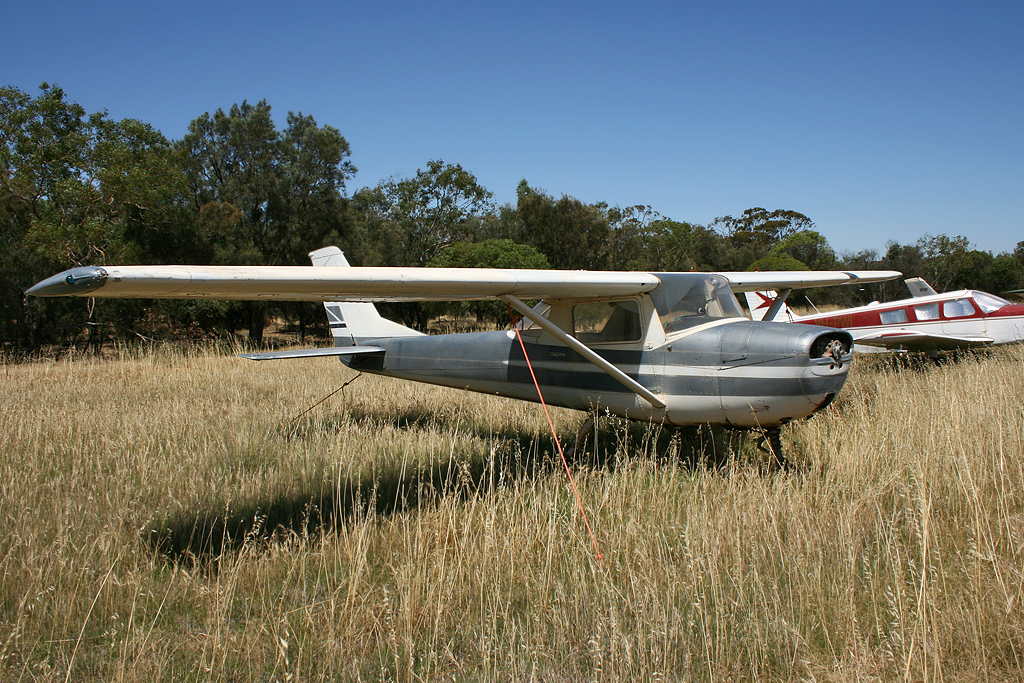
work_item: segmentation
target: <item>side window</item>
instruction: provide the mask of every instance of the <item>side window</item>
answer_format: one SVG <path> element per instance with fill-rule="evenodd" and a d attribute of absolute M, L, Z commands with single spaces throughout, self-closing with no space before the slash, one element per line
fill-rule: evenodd
<path fill-rule="evenodd" d="M 926 304 L 914 307 L 916 318 L 920 321 L 937 320 L 939 317 L 939 310 L 938 303 L 933 303 L 931 304 Z"/>
<path fill-rule="evenodd" d="M 909 318 L 906 309 L 898 309 L 896 310 L 884 311 L 880 312 L 881 324 L 900 324 L 909 322 Z"/>
<path fill-rule="evenodd" d="M 639 304 L 636 300 L 621 300 L 623 301 L 584 303 L 573 306 L 573 318 L 574 336 L 583 343 L 623 342 L 638 341 L 642 338 L 642 331 Z"/>
<path fill-rule="evenodd" d="M 970 300 L 965 298 L 943 302 L 943 315 L 947 318 L 953 318 L 970 316 L 975 313 L 975 309 Z"/>

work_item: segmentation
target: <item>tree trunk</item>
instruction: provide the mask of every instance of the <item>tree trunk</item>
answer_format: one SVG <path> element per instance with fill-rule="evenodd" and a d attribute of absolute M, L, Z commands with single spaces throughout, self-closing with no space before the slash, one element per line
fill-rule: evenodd
<path fill-rule="evenodd" d="M 263 339 L 266 319 L 266 313 L 265 304 L 261 302 L 251 302 L 249 305 L 249 328 L 248 332 L 250 341 L 256 343 L 262 343 Z"/>

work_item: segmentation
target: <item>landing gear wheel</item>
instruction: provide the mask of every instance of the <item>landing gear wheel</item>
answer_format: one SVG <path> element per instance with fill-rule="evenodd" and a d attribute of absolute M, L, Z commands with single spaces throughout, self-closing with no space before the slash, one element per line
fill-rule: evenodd
<path fill-rule="evenodd" d="M 773 427 L 762 431 L 757 443 L 757 447 L 762 451 L 768 454 L 767 462 L 762 465 L 762 469 L 767 473 L 772 473 L 780 471 L 789 471 L 790 465 L 783 452 L 781 438 L 781 431 L 779 427 Z"/>

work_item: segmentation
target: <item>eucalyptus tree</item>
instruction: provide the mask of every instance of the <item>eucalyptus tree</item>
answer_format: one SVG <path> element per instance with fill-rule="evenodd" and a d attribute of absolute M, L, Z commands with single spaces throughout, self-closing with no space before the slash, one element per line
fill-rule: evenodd
<path fill-rule="evenodd" d="M 441 160 L 430 160 L 425 169 L 419 169 L 413 178 L 390 178 L 371 188 L 365 188 L 354 194 L 352 203 L 353 227 L 352 250 L 353 262 L 362 265 L 404 266 L 424 266 L 453 243 L 475 241 L 483 220 L 494 212 L 492 193 L 484 188 L 474 175 L 457 164 L 448 164 Z M 386 306 L 393 316 L 422 330 L 427 326 L 427 311 L 420 303 L 403 303 Z"/>
<path fill-rule="evenodd" d="M 557 200 L 541 190 L 531 187 L 524 178 L 517 187 L 517 210 L 523 226 L 523 242 L 533 246 L 546 256 L 555 269 L 579 269 L 602 270 L 609 268 L 610 258 L 609 253 L 611 230 L 605 211 L 605 205 L 588 205 L 575 198 L 564 195 Z"/>
<path fill-rule="evenodd" d="M 424 266 L 448 246 L 460 241 L 473 241 L 482 219 L 494 211 L 491 192 L 482 186 L 474 175 L 457 164 L 448 164 L 441 160 L 430 160 L 425 169 L 419 169 L 413 178 L 391 178 L 383 181 L 373 188 L 361 190 L 355 197 L 354 212 L 361 229 L 360 238 L 370 243 L 368 255 L 372 265 L 405 266 Z"/>
<path fill-rule="evenodd" d="M 148 255 L 146 245 L 154 240 L 153 235 L 168 230 L 175 219 L 175 208 L 184 186 L 171 145 L 161 133 L 148 124 L 133 119 L 111 120 L 105 111 L 89 114 L 78 104 L 67 100 L 61 88 L 44 83 L 35 98 L 13 87 L 0 88 L 0 193 L 0 227 L 4 240 L 2 270 L 20 292 L 52 268 L 116 262 L 133 262 Z M 31 327 L 20 302 L 11 299 L 11 290 L 5 287 L 4 318 L 8 333 L 24 339 Z M 125 312 L 139 304 L 108 302 L 99 310 L 116 309 Z"/>
<path fill-rule="evenodd" d="M 430 267 L 521 269 L 547 269 L 551 267 L 547 258 L 536 249 L 528 245 L 518 244 L 509 239 L 496 239 L 492 238 L 476 242 L 458 241 L 442 251 L 427 264 Z M 428 312 L 468 312 L 473 314 L 478 321 L 490 320 L 499 324 L 510 321 L 509 307 L 502 301 L 464 301 L 462 302 L 438 303 L 427 307 Z"/>
<path fill-rule="evenodd" d="M 191 122 L 188 133 L 179 144 L 189 185 L 189 199 L 195 222 L 209 251 L 208 260 L 214 263 L 257 265 L 304 265 L 308 251 L 340 237 L 345 228 L 345 182 L 357 172 L 349 160 L 350 147 L 337 128 L 318 125 L 312 117 L 289 112 L 284 132 L 277 129 L 272 118 L 270 105 L 263 99 L 255 105 L 244 101 L 228 110 L 205 113 Z M 262 340 L 266 308 L 258 303 L 246 303 L 250 339 Z M 304 321 L 306 307 L 292 307 Z"/>
<path fill-rule="evenodd" d="M 722 233 L 730 242 L 740 259 L 736 269 L 742 270 L 758 259 L 768 256 L 775 245 L 799 231 L 812 229 L 814 225 L 810 218 L 796 211 L 780 209 L 769 211 L 759 206 L 745 210 L 740 217 L 727 216 L 716 218 L 711 227 Z"/>

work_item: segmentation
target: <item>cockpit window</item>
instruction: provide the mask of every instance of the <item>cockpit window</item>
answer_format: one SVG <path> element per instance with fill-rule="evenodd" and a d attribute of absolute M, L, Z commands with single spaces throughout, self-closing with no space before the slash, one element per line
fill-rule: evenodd
<path fill-rule="evenodd" d="M 1007 300 L 997 296 L 983 292 L 975 291 L 973 293 L 974 301 L 985 314 L 990 313 L 1012 304 Z"/>
<path fill-rule="evenodd" d="M 650 293 L 666 334 L 676 332 L 717 319 L 737 317 L 744 317 L 742 310 L 726 279 L 722 276 L 697 273 L 656 273 L 657 277 L 661 280 L 661 285 Z"/>
<path fill-rule="evenodd" d="M 636 299 L 606 302 L 595 302 L 578 304 L 573 307 L 573 319 L 574 335 L 579 341 L 587 343 L 629 342 L 641 340 L 642 334 L 639 303 Z"/>

